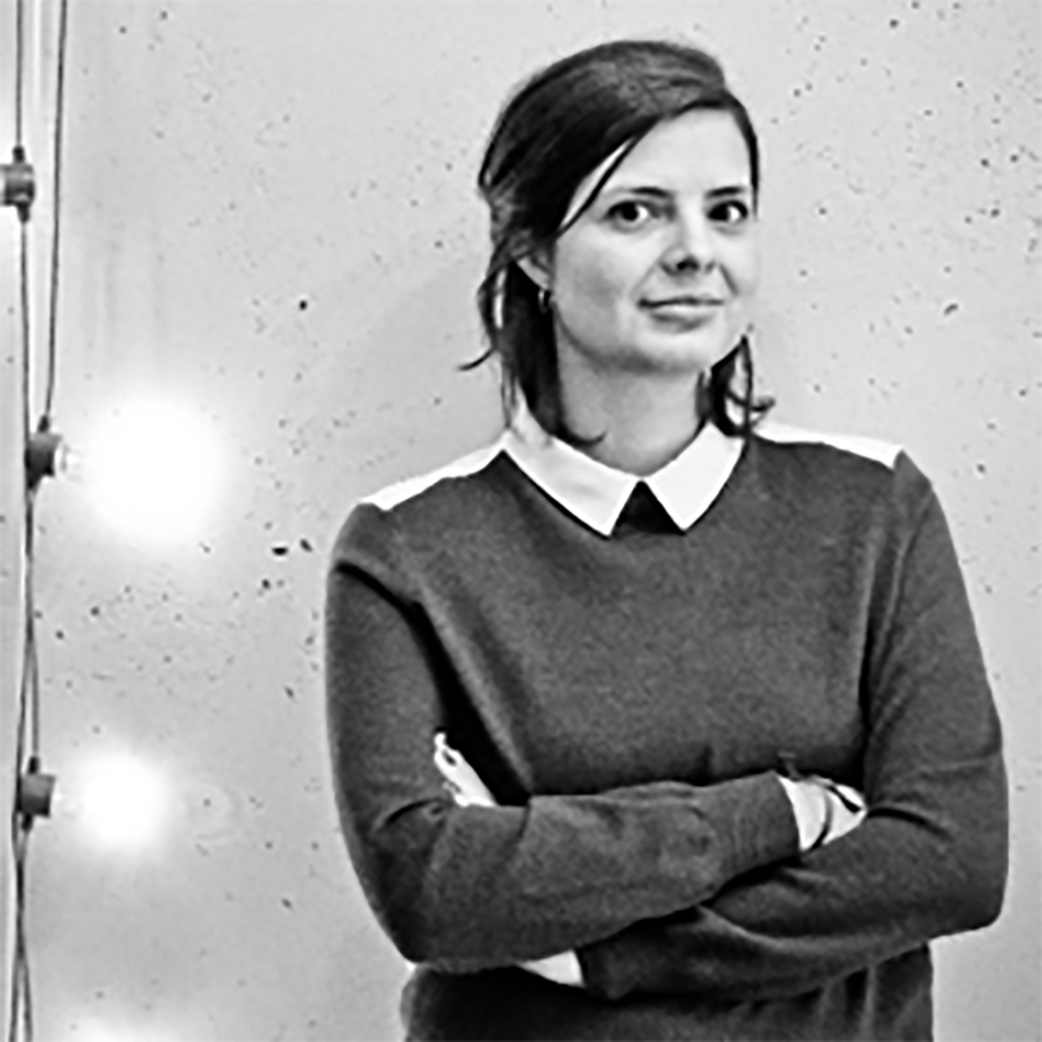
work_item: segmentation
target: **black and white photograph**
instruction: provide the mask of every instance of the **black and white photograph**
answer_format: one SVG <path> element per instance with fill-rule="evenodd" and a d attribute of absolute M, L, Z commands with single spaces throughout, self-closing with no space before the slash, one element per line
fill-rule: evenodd
<path fill-rule="evenodd" d="M 1038 1042 L 1042 1037 L 1042 558 L 1042 5 L 1035 0 L 0 0 L 0 794 L 9 813 L 0 871 L 1 1016 L 5 1042 L 387 1042 L 545 1040 Z"/>

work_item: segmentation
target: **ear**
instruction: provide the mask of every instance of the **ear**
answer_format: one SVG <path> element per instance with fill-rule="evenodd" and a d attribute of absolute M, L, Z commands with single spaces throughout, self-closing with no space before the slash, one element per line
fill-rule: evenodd
<path fill-rule="evenodd" d="M 521 271 L 541 290 L 548 290 L 550 286 L 550 271 L 545 254 L 541 250 L 518 259 L 516 262 Z"/>

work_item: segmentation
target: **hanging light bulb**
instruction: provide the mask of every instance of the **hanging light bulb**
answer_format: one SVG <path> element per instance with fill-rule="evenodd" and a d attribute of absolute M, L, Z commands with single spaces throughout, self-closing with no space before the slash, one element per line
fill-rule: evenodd
<path fill-rule="evenodd" d="M 179 1042 L 180 1037 L 167 1030 L 158 1029 L 140 1024 L 133 1024 L 106 1022 L 98 1019 L 80 1020 L 61 1042 Z"/>
<path fill-rule="evenodd" d="M 222 481 L 221 449 L 209 426 L 191 409 L 166 401 L 141 398 L 108 415 L 95 427 L 85 445 L 91 498 L 100 515 L 114 528 L 128 536 L 155 542 L 170 542 L 195 535 L 216 498 Z"/>
<path fill-rule="evenodd" d="M 79 820 L 83 837 L 93 845 L 108 850 L 130 852 L 143 851 L 155 845 L 165 830 L 172 807 L 171 787 L 163 771 L 137 755 L 119 750 L 95 754 L 71 768 L 64 803 L 66 813 Z"/>
<path fill-rule="evenodd" d="M 197 412 L 185 406 L 153 398 L 141 398 L 119 407 L 97 420 L 71 444 L 43 422 L 31 438 L 26 450 L 27 482 L 32 489 L 47 475 L 66 476 L 84 486 L 88 498 L 106 524 L 129 539 L 152 544 L 168 544 L 196 536 L 218 498 L 224 475 L 223 453 L 210 425 Z"/>

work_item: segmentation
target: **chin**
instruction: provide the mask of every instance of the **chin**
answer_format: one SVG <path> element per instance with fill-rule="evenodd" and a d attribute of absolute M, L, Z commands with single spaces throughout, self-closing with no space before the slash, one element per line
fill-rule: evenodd
<path fill-rule="evenodd" d="M 673 342 L 648 344 L 629 354 L 627 368 L 636 374 L 668 376 L 668 375 L 697 377 L 707 371 L 729 353 L 735 344 L 728 345 L 714 338 L 710 344 L 703 340 L 682 342 L 677 337 Z"/>

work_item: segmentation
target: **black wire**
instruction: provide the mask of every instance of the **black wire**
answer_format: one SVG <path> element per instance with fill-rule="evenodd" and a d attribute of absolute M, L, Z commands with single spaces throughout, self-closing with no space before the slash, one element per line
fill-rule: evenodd
<path fill-rule="evenodd" d="M 27 221 L 20 221 L 20 297 L 22 353 L 22 401 L 23 445 L 28 446 L 31 430 L 31 362 L 29 264 L 29 237 Z"/>
<path fill-rule="evenodd" d="M 10 834 L 15 875 L 15 949 L 13 954 L 10 1001 L 9 1042 L 16 1042 L 21 1027 L 21 1037 L 30 1042 L 33 1031 L 31 977 L 26 934 L 26 910 L 25 879 L 28 848 L 28 829 L 19 810 L 17 800 L 21 781 L 27 762 L 27 749 L 39 750 L 39 694 L 35 630 L 35 612 L 33 591 L 34 525 L 34 490 L 30 488 L 26 477 L 24 488 L 23 605 L 24 630 L 22 674 L 19 694 L 16 750 L 12 791 L 16 799 L 11 812 Z M 31 435 L 31 332 L 29 242 L 28 219 L 19 217 L 19 269 L 22 353 L 21 381 L 23 445 L 27 449 Z M 24 67 L 19 60 L 20 75 Z"/>
<path fill-rule="evenodd" d="M 34 1035 L 31 978 L 26 926 L 27 910 L 25 879 L 31 821 L 19 813 L 18 798 L 21 780 L 28 762 L 37 761 L 40 745 L 40 702 L 38 660 L 35 633 L 34 573 L 35 489 L 30 487 L 26 475 L 24 487 L 23 605 L 24 631 L 22 675 L 19 694 L 14 786 L 15 802 L 11 812 L 11 839 L 15 876 L 15 950 L 13 955 L 10 1002 L 9 1042 L 17 1042 L 21 1026 L 21 1039 L 31 1042 Z M 19 263 L 22 353 L 22 403 L 23 447 L 27 449 L 31 435 L 31 340 L 28 219 L 20 219 L 20 259 Z"/>
<path fill-rule="evenodd" d="M 18 912 L 15 927 L 15 944 L 9 1029 L 9 1042 L 16 1042 L 20 1023 L 23 1029 L 22 1036 L 25 1042 L 32 1042 L 34 1034 L 31 975 L 28 955 L 26 921 L 26 883 L 29 829 L 15 814 L 14 834 L 15 895 Z"/>
<path fill-rule="evenodd" d="M 57 375 L 57 328 L 60 252 L 62 148 L 63 140 L 65 77 L 68 17 L 68 0 L 62 0 L 60 10 L 55 107 L 53 158 L 51 273 L 49 308 L 48 371 L 43 421 L 49 426 Z"/>
<path fill-rule="evenodd" d="M 27 866 L 32 817 L 21 812 L 19 800 L 21 783 L 26 773 L 38 770 L 41 739 L 39 668 L 35 630 L 34 578 L 35 486 L 30 487 L 27 474 L 24 485 L 24 531 L 23 570 L 24 632 L 23 663 L 19 698 L 14 787 L 15 800 L 11 810 L 11 839 L 15 878 L 15 914 L 8 1042 L 32 1042 L 34 1034 L 33 1001 L 27 927 Z M 65 66 L 67 47 L 68 0 L 62 0 L 60 9 L 53 156 L 52 234 L 49 309 L 48 366 L 45 406 L 39 429 L 49 429 L 57 371 L 57 322 L 59 290 L 62 150 L 64 115 Z M 29 209 L 19 208 L 20 242 L 19 254 L 22 357 L 22 406 L 23 450 L 28 448 L 33 433 L 31 419 L 32 367 L 29 268 Z M 25 0 L 18 0 L 16 40 L 16 159 L 24 162 Z"/>
<path fill-rule="evenodd" d="M 16 68 L 15 93 L 16 103 L 15 120 L 15 146 L 20 149 L 23 145 L 23 94 L 24 72 L 24 0 L 18 0 L 17 7 L 16 34 Z"/>
<path fill-rule="evenodd" d="M 28 756 L 38 761 L 41 747 L 39 671 L 35 629 L 34 562 L 35 490 L 28 490 L 25 504 L 24 575 L 24 603 L 25 619 L 24 664 L 21 694 L 25 708 L 21 714 L 30 738 L 26 741 L 24 733 L 19 733 L 18 740 L 19 765 L 23 764 L 28 746 Z"/>
<path fill-rule="evenodd" d="M 30 820 L 19 813 L 18 800 L 21 780 L 29 760 L 38 761 L 40 734 L 40 709 L 38 660 L 35 635 L 34 571 L 35 491 L 26 480 L 24 488 L 23 606 L 24 632 L 22 675 L 19 694 L 14 786 L 15 803 L 11 812 L 11 840 L 16 882 L 15 905 L 15 947 L 12 969 L 10 1004 L 9 1042 L 17 1042 L 20 1023 L 24 1042 L 32 1042 L 33 1028 L 31 977 L 26 935 L 26 914 L 25 880 Z M 26 221 L 21 221 L 21 259 L 20 268 L 23 352 L 23 445 L 27 447 L 31 433 L 29 404 L 31 355 L 30 348 L 28 238 Z"/>

